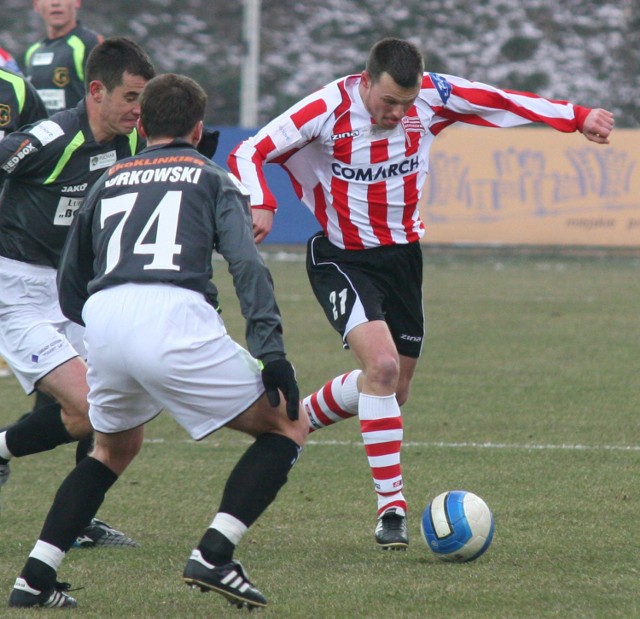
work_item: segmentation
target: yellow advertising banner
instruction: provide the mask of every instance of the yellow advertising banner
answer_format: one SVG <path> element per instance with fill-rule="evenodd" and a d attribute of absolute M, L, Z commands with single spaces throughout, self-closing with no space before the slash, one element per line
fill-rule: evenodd
<path fill-rule="evenodd" d="M 596 246 L 640 246 L 640 130 L 613 130 L 609 145 L 595 145 L 579 133 L 564 134 L 545 127 L 506 129 L 455 127 L 444 130 L 436 139 L 431 150 L 431 163 L 421 202 L 421 214 L 426 227 L 424 243 L 463 244 L 504 244 Z"/>

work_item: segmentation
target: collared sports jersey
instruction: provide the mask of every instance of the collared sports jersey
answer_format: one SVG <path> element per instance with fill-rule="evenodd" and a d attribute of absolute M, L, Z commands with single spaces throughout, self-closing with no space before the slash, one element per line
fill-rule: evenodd
<path fill-rule="evenodd" d="M 269 354 L 281 357 L 284 353 L 280 313 L 275 300 L 271 277 L 253 241 L 252 225 L 246 192 L 235 178 L 182 139 L 168 144 L 150 147 L 138 155 L 114 164 L 92 188 L 78 213 L 67 242 L 58 273 L 58 282 L 61 308 L 69 319 L 82 324 L 82 309 L 88 296 L 100 290 L 128 283 L 164 283 L 197 291 L 208 297 L 211 289 L 212 253 L 216 249 L 228 263 L 243 315 L 247 322 L 246 340 L 249 350 L 254 357 L 263 359 Z"/>
<path fill-rule="evenodd" d="M 45 38 L 29 47 L 25 55 L 25 73 L 38 91 L 44 102 L 50 115 L 61 110 L 73 108 L 82 100 L 85 94 L 84 71 L 89 52 L 103 39 L 99 34 L 83 26 L 78 22 L 75 28 L 63 37 L 53 39 Z"/>
<path fill-rule="evenodd" d="M 0 68 L 0 140 L 10 133 L 25 125 L 30 124 L 47 117 L 47 113 L 44 105 L 34 88 L 25 78 L 10 71 Z"/>
<path fill-rule="evenodd" d="M 23 128 L 7 136 L 0 143 L 0 182 L 4 181 L 3 191 L 0 195 L 0 255 L 14 260 L 57 268 L 60 253 L 74 216 L 89 188 L 111 164 L 138 151 L 143 145 L 136 131 L 127 136 L 118 136 L 109 142 L 97 143 L 90 129 L 84 101 L 76 108 L 57 113 L 51 118 Z"/>
<path fill-rule="evenodd" d="M 430 145 L 441 130 L 456 122 L 492 127 L 511 127 L 533 122 L 543 122 L 560 131 L 571 132 L 580 129 L 589 110 L 563 101 L 553 101 L 528 93 L 502 90 L 455 76 L 425 73 L 420 91 L 413 105 L 396 128 L 386 130 L 374 124 L 359 94 L 360 74 L 339 79 L 310 95 L 270 122 L 254 136 L 241 143 L 229 156 L 228 165 L 249 191 L 253 208 L 276 209 L 276 200 L 266 184 L 262 168 L 265 163 L 277 163 L 288 171 L 298 196 L 316 217 L 330 241 L 339 248 L 360 249 L 418 241 L 424 234 L 418 203 L 428 170 Z"/>

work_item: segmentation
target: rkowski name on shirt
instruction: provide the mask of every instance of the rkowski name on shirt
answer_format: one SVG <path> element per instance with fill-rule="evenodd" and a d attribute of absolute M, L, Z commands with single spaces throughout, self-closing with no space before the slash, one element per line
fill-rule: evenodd
<path fill-rule="evenodd" d="M 105 187 L 145 184 L 156 182 L 173 182 L 177 183 L 182 182 L 197 184 L 202 172 L 202 168 L 197 168 L 181 166 L 172 166 L 163 168 L 140 170 L 125 170 L 105 182 Z"/>

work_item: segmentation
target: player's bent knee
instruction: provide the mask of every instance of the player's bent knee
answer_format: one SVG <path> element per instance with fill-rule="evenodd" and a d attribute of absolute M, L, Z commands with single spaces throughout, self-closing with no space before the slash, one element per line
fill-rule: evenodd
<path fill-rule="evenodd" d="M 399 364 L 397 359 L 390 355 L 383 358 L 376 359 L 374 363 L 368 364 L 366 368 L 366 375 L 369 382 L 380 384 L 389 385 L 393 385 L 397 384 L 400 372 Z"/>
<path fill-rule="evenodd" d="M 80 440 L 89 436 L 92 434 L 93 430 L 87 414 L 83 415 L 74 414 L 70 414 L 63 409 L 61 412 L 63 422 L 67 431 L 71 437 L 77 440 Z"/>

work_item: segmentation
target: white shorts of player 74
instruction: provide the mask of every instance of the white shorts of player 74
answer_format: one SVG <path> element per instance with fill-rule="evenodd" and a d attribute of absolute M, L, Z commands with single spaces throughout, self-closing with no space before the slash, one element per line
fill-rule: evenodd
<path fill-rule="evenodd" d="M 194 440 L 198 440 L 223 426 L 252 405 L 264 392 L 260 369 L 257 361 L 228 335 L 220 316 L 200 293 L 174 286 L 157 284 L 125 284 L 93 294 L 85 304 L 83 315 L 86 324 L 85 341 L 87 352 L 90 416 L 93 427 L 102 433 L 114 433 L 134 428 L 154 418 L 162 409 L 166 409 Z"/>

